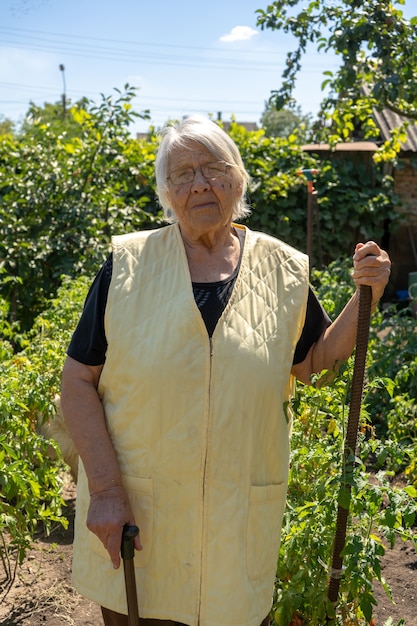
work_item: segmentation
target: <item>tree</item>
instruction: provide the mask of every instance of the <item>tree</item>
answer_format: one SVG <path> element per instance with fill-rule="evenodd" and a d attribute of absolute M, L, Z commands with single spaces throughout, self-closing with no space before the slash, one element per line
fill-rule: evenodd
<path fill-rule="evenodd" d="M 296 130 L 298 138 L 303 141 L 306 137 L 310 124 L 311 117 L 310 114 L 304 115 L 299 106 L 294 109 L 285 108 L 281 110 L 277 110 L 271 101 L 265 102 L 265 109 L 261 117 L 261 124 L 267 137 L 287 137 Z"/>
<path fill-rule="evenodd" d="M 12 135 L 14 131 L 14 122 L 10 119 L 0 115 L 0 135 Z"/>
<path fill-rule="evenodd" d="M 299 0 L 277 0 L 268 5 L 267 10 L 258 10 L 258 25 L 262 28 L 267 28 L 293 34 L 298 42 L 296 50 L 288 53 L 286 67 L 283 73 L 283 83 L 280 89 L 273 92 L 272 99 L 279 110 L 291 102 L 297 75 L 301 68 L 301 61 L 310 45 L 316 46 L 318 51 L 332 51 L 341 57 L 341 65 L 335 73 L 328 71 L 324 72 L 326 79 L 323 84 L 330 88 L 330 97 L 323 102 L 322 111 L 328 111 L 335 107 L 341 110 L 355 109 L 364 119 L 375 108 L 380 109 L 387 108 L 412 120 L 417 120 L 417 16 L 407 20 L 398 5 L 404 5 L 405 0 L 335 0 L 331 3 L 326 0 L 311 0 L 306 3 Z M 296 6 L 301 5 L 297 14 Z"/>
<path fill-rule="evenodd" d="M 66 112 L 63 108 L 62 102 L 50 103 L 45 103 L 42 107 L 31 102 L 22 124 L 18 132 L 19 136 L 23 137 L 29 134 L 33 136 L 36 135 L 41 141 L 44 133 L 47 129 L 57 136 L 64 133 L 67 139 L 82 135 L 82 129 L 71 113 L 71 109 L 82 110 L 87 110 L 90 104 L 87 98 L 83 98 L 73 105 L 68 99 Z"/>

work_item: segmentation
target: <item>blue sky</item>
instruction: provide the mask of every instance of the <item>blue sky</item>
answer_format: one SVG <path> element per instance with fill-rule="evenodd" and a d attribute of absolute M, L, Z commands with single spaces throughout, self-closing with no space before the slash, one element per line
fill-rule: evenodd
<path fill-rule="evenodd" d="M 191 113 L 212 113 L 215 117 L 220 110 L 224 121 L 234 115 L 238 121 L 258 121 L 272 90 L 279 88 L 287 50 L 294 49 L 295 41 L 279 32 L 262 31 L 256 27 L 256 10 L 268 6 L 268 0 L 212 0 L 199 3 L 195 0 L 46 0 L 0 0 L 0 115 L 17 120 L 22 119 L 30 101 L 40 104 L 59 101 L 66 84 L 66 95 L 73 101 L 85 96 L 99 103 L 101 94 L 110 95 L 115 87 L 121 90 L 126 82 L 139 88 L 134 105 L 136 110 L 151 109 L 151 122 L 137 122 L 131 132 L 146 131 L 150 123 L 160 127 L 168 118 L 178 118 Z M 323 71 L 337 68 L 337 57 L 312 52 L 304 62 L 295 94 L 296 100 L 304 113 L 316 113 L 323 95 L 320 88 Z M 407 17 L 417 13 L 417 8 L 404 10 Z M 407 7 L 415 4 L 415 0 L 407 0 Z M 64 64 L 65 72 L 59 71 L 60 64 Z"/>

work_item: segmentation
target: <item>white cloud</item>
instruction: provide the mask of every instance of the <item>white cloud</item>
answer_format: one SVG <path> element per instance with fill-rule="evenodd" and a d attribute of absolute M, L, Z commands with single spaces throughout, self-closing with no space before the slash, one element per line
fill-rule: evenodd
<path fill-rule="evenodd" d="M 232 28 L 230 32 L 220 37 L 220 41 L 226 42 L 230 42 L 246 40 L 250 40 L 255 36 L 259 34 L 259 31 L 248 26 L 243 26 L 239 25 Z"/>

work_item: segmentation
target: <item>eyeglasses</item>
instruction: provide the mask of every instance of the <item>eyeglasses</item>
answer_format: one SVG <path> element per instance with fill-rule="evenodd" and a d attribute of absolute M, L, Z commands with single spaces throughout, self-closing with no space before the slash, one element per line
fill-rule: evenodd
<path fill-rule="evenodd" d="M 200 171 L 206 180 L 215 180 L 225 175 L 230 164 L 220 161 L 209 163 L 199 168 L 191 168 L 191 167 L 176 169 L 167 176 L 167 180 L 171 180 L 172 183 L 176 185 L 182 185 L 191 183 L 194 179 L 197 171 Z"/>

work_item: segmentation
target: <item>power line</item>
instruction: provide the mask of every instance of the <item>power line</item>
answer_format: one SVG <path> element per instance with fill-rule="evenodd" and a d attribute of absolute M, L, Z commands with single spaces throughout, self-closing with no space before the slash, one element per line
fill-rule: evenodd
<path fill-rule="evenodd" d="M 222 70 L 251 73 L 267 72 L 276 75 L 282 73 L 285 65 L 280 59 L 284 53 L 277 49 L 249 50 L 229 50 L 217 47 L 207 48 L 166 43 L 156 43 L 102 38 L 5 27 L 0 27 L 1 40 L 0 47 L 33 50 L 63 56 L 68 55 L 127 63 L 139 63 L 143 66 L 154 65 L 174 66 L 178 68 L 196 68 L 206 71 L 216 71 Z M 263 106 L 263 102 L 243 101 L 212 100 L 189 98 L 147 96 L 140 93 L 137 97 L 141 109 L 151 109 L 152 117 L 175 111 L 192 109 L 198 111 L 202 104 L 204 111 L 223 111 L 227 116 L 227 110 L 238 116 L 246 115 L 259 116 Z M 1 105 L 10 105 L 45 99 L 58 100 L 59 94 L 54 87 L 6 82 L 0 82 L 0 87 L 4 87 L 31 92 L 31 96 L 26 100 L 0 100 Z M 302 70 L 306 73 L 323 73 L 314 58 L 320 55 L 312 53 L 309 57 L 312 66 L 308 61 Z M 72 99 L 78 95 L 88 97 L 93 100 L 100 96 L 100 92 L 83 91 L 70 89 Z M 325 66 L 331 70 L 332 64 L 328 62 Z M 277 59 L 271 62 L 273 55 Z"/>
<path fill-rule="evenodd" d="M 31 90 L 52 92 L 54 90 L 49 87 L 45 87 L 37 85 L 33 85 L 7 82 L 0 82 L 0 87 L 9 87 L 27 90 Z M 194 103 L 198 104 L 203 103 L 208 104 L 216 102 L 205 99 L 187 98 L 180 98 L 176 97 L 175 102 L 178 106 L 185 104 Z M 139 99 L 154 102 L 165 101 L 170 102 L 174 101 L 172 97 L 163 97 L 153 96 L 150 98 L 141 94 L 137 94 Z M 259 101 L 243 101 L 239 99 L 239 104 L 244 105 L 257 105 Z M 85 92 L 78 90 L 70 90 L 74 94 L 78 94 L 82 97 L 85 96 Z M 232 105 L 237 101 L 226 100 L 222 100 L 223 105 Z"/>
<path fill-rule="evenodd" d="M 139 94 L 136 97 L 138 110 L 150 109 L 152 118 L 156 118 L 166 114 L 175 116 L 178 111 L 185 113 L 192 111 L 204 113 L 222 111 L 226 117 L 228 115 L 260 117 L 264 106 L 258 101 L 228 100 L 217 100 L 181 98 L 150 96 Z M 22 85 L 18 83 L 12 83 L 0 82 L 0 87 L 17 88 L 36 92 L 26 99 L 6 100 L 0 100 L 0 106 L 22 104 L 27 105 L 31 102 L 41 99 L 56 102 L 60 101 L 57 90 L 42 86 L 28 85 Z M 82 97 L 88 97 L 95 102 L 101 94 L 95 93 L 89 95 L 82 91 L 72 90 L 72 94 L 78 94 Z M 319 103 L 310 103 L 314 105 Z"/>
<path fill-rule="evenodd" d="M 43 52 L 87 58 L 126 63 L 138 62 L 148 64 L 181 67 L 195 67 L 206 68 L 217 71 L 222 70 L 267 72 L 276 71 L 284 67 L 284 64 L 262 63 L 262 65 L 250 64 L 244 61 L 237 61 L 232 64 L 230 62 L 224 63 L 219 59 L 214 62 L 208 59 L 200 58 L 192 58 L 144 53 L 111 49 L 102 50 L 83 47 L 72 48 L 64 45 L 51 45 L 48 43 L 35 43 L 7 41 L 3 40 L 0 44 L 3 47 L 14 47 L 19 49 L 34 50 Z"/>
<path fill-rule="evenodd" d="M 136 40 L 123 40 L 108 38 L 102 38 L 91 36 L 75 35 L 71 35 L 63 33 L 54 33 L 46 31 L 36 31 L 28 29 L 24 29 L 9 27 L 0 27 L 0 32 L 21 34 L 27 38 L 27 34 L 38 35 L 62 39 L 62 38 L 78 40 L 90 42 L 93 41 L 102 42 L 107 49 L 109 43 L 113 43 L 119 45 L 145 46 L 151 48 L 165 48 L 206 52 L 219 52 L 222 54 L 229 54 L 233 55 L 237 54 L 240 59 L 242 51 L 229 50 L 225 48 L 213 47 L 205 47 L 166 43 L 145 42 Z M 249 50 L 245 51 L 249 56 L 263 55 L 261 56 L 280 53 L 286 53 L 288 49 L 287 46 L 281 50 L 277 48 L 265 48 L 262 50 Z M 313 52 L 309 56 L 323 56 L 321 53 Z"/>
<path fill-rule="evenodd" d="M 177 67 L 205 67 L 213 70 L 254 71 L 258 72 L 283 71 L 286 62 L 278 60 L 280 54 L 277 50 L 249 51 L 234 52 L 229 58 L 216 56 L 218 52 L 222 55 L 233 52 L 217 48 L 202 48 L 169 44 L 155 44 L 114 40 L 108 40 L 78 36 L 63 35 L 38 31 L 0 27 L 0 31 L 6 35 L 0 45 L 4 47 L 8 46 L 45 52 L 124 62 L 133 62 L 138 61 L 149 64 L 175 65 Z M 192 55 L 174 55 L 165 51 L 166 47 L 177 50 L 196 51 L 210 54 Z M 141 50 L 139 46 L 145 46 L 162 49 L 162 52 L 151 52 L 147 50 Z M 109 42 L 119 44 L 136 46 L 130 49 L 109 46 Z M 321 72 L 313 62 L 310 72 Z M 277 60 L 272 62 L 266 59 L 271 59 L 271 54 L 277 55 Z M 104 45 L 91 45 L 91 41 L 98 41 Z M 262 60 L 256 59 L 256 55 L 262 55 Z M 44 35 L 50 37 L 50 41 L 45 40 Z M 16 34 L 24 40 L 15 39 Z M 68 40 L 63 42 L 62 37 Z M 81 43 L 75 41 L 81 39 Z"/>

